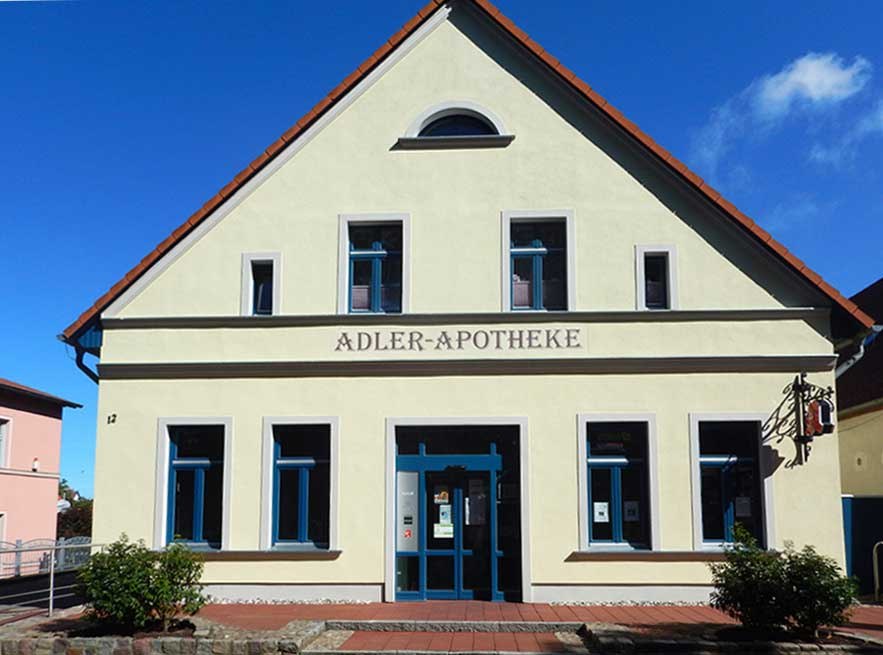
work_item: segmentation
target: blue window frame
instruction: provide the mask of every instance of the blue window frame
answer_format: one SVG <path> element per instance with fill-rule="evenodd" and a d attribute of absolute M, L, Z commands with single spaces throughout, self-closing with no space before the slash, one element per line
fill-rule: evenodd
<path fill-rule="evenodd" d="M 349 311 L 355 313 L 401 313 L 402 297 L 402 225 L 399 221 L 379 224 L 354 223 L 349 225 Z"/>
<path fill-rule="evenodd" d="M 648 428 L 645 422 L 595 422 L 587 424 L 587 477 L 590 545 L 612 545 L 645 548 L 649 546 L 649 520 L 647 453 Z"/>
<path fill-rule="evenodd" d="M 520 221 L 510 223 L 511 304 L 512 310 L 567 310 L 566 222 L 562 220 Z"/>
<path fill-rule="evenodd" d="M 224 425 L 201 425 L 196 426 L 173 426 L 169 428 L 170 452 L 167 542 L 181 542 L 202 547 L 221 548 L 222 524 L 224 450 Z"/>
<path fill-rule="evenodd" d="M 760 427 L 757 421 L 701 421 L 699 425 L 699 452 L 702 534 L 703 543 L 713 545 L 732 543 L 734 524 L 740 523 L 751 532 L 760 543 L 764 545 L 762 499 L 757 459 L 760 440 Z"/>
<path fill-rule="evenodd" d="M 273 523 L 272 528 L 273 544 L 277 546 L 292 545 L 302 545 L 323 548 L 329 548 L 330 511 L 330 426 L 325 424 L 274 425 Z"/>

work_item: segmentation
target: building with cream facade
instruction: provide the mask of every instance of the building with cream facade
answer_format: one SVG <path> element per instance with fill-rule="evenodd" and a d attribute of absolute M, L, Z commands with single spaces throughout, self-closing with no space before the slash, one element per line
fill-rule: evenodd
<path fill-rule="evenodd" d="M 432 2 L 63 332 L 64 341 L 100 357 L 94 539 L 103 543 L 124 533 L 159 547 L 178 539 L 206 551 L 205 581 L 215 596 L 235 598 L 618 600 L 707 598 L 710 562 L 742 522 L 767 546 L 810 543 L 843 563 L 837 433 L 816 440 L 810 460 L 798 462 L 794 442 L 765 430 L 787 384 L 801 371 L 818 386 L 832 385 L 836 345 L 865 331 L 872 321 L 483 0 Z"/>

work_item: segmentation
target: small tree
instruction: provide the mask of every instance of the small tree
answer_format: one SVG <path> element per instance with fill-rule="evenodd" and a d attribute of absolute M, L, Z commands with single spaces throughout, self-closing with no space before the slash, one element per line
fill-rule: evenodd
<path fill-rule="evenodd" d="M 847 622 L 850 609 L 855 602 L 857 587 L 855 580 L 842 575 L 836 563 L 832 558 L 821 555 L 811 546 L 806 546 L 798 552 L 789 544 L 784 555 L 784 568 L 787 581 L 787 602 L 791 626 L 797 631 L 817 638 L 819 628 L 823 626 L 839 626 Z"/>
<path fill-rule="evenodd" d="M 79 499 L 71 502 L 71 507 L 64 511 L 58 513 L 57 518 L 57 538 L 68 538 L 82 536 L 91 536 L 92 524 L 92 509 L 93 501 L 90 499 Z"/>
<path fill-rule="evenodd" d="M 80 572 L 79 577 L 82 592 L 86 600 L 88 617 L 100 623 L 115 625 L 128 630 L 142 629 L 154 620 L 161 622 L 163 631 L 167 631 L 171 620 L 179 614 L 192 615 L 206 603 L 199 581 L 203 571 L 203 564 L 200 556 L 181 545 L 174 544 L 161 551 L 152 551 L 141 541 L 131 544 L 124 535 L 102 552 L 94 554 Z"/>
<path fill-rule="evenodd" d="M 783 560 L 778 553 L 762 549 L 748 530 L 737 523 L 734 530 L 734 545 L 725 550 L 725 562 L 710 564 L 714 588 L 711 596 L 712 606 L 739 620 L 746 627 L 762 630 L 771 630 L 780 628 L 786 624 L 788 610 L 786 602 L 786 578 Z"/>

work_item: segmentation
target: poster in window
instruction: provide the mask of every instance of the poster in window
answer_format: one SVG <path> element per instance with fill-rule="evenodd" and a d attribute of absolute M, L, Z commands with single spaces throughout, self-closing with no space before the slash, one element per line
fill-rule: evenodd
<path fill-rule="evenodd" d="M 640 518 L 639 501 L 624 501 L 623 508 L 623 517 L 625 522 L 639 522 Z"/>
<path fill-rule="evenodd" d="M 433 495 L 435 505 L 445 504 L 450 502 L 450 496 L 448 488 L 446 485 L 435 485 Z"/>
<path fill-rule="evenodd" d="M 609 523 L 609 502 L 593 502 L 593 521 L 596 523 Z"/>
<path fill-rule="evenodd" d="M 741 496 L 735 498 L 734 504 L 735 506 L 735 516 L 738 518 L 747 518 L 752 516 L 751 497 Z"/>
<path fill-rule="evenodd" d="M 452 507 L 450 504 L 439 504 L 439 521 L 433 525 L 433 537 L 437 539 L 444 539 L 453 538 Z"/>

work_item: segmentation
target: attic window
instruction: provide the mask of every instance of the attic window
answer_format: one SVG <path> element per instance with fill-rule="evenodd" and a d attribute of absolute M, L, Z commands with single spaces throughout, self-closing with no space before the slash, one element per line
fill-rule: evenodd
<path fill-rule="evenodd" d="M 514 135 L 507 134 L 500 121 L 493 113 L 471 102 L 464 101 L 438 105 L 423 112 L 411 125 L 404 136 L 397 141 L 397 149 L 439 149 L 505 147 L 514 140 Z"/>
<path fill-rule="evenodd" d="M 457 137 L 499 135 L 494 126 L 478 116 L 462 113 L 445 116 L 435 119 L 420 130 L 419 138 L 434 137 Z"/>

